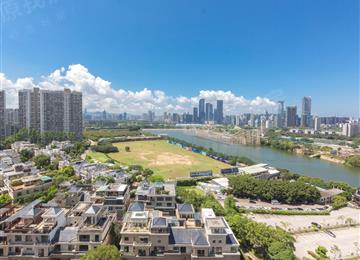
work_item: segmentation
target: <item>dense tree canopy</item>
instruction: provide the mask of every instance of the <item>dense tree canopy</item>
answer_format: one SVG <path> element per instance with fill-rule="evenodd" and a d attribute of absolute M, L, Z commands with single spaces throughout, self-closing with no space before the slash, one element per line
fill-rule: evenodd
<path fill-rule="evenodd" d="M 240 214 L 231 214 L 226 217 L 229 224 L 240 243 L 242 248 L 246 250 L 253 250 L 260 257 L 264 259 L 289 260 L 294 259 L 294 238 L 284 230 L 279 228 L 274 228 L 261 223 L 256 222 L 245 217 Z"/>
<path fill-rule="evenodd" d="M 33 159 L 34 162 L 36 167 L 39 169 L 43 169 L 50 165 L 51 161 L 49 156 L 45 155 L 37 155 L 39 156 L 35 156 Z"/>
<path fill-rule="evenodd" d="M 229 179 L 229 185 L 232 191 L 232 194 L 236 197 L 245 198 L 258 199 L 266 201 L 277 200 L 280 202 L 292 204 L 303 203 L 314 203 L 318 201 L 320 197 L 320 193 L 314 186 L 298 181 L 270 180 L 265 180 L 257 179 L 253 177 L 249 176 L 230 176 Z"/>

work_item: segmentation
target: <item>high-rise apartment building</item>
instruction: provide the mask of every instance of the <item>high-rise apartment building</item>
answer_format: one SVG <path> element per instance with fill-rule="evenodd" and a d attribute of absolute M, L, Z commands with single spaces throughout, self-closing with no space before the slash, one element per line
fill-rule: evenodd
<path fill-rule="evenodd" d="M 319 117 L 315 117 L 314 120 L 314 130 L 316 131 L 320 131 L 321 121 Z"/>
<path fill-rule="evenodd" d="M 195 107 L 193 109 L 193 123 L 198 123 L 199 120 L 198 115 L 198 109 L 199 108 Z"/>
<path fill-rule="evenodd" d="M 208 121 L 213 121 L 213 105 L 210 103 L 206 103 L 205 110 L 206 110 L 205 113 L 205 120 Z"/>
<path fill-rule="evenodd" d="M 216 122 L 219 124 L 223 123 L 224 116 L 223 111 L 223 100 L 217 100 L 216 116 L 217 118 L 216 117 Z"/>
<path fill-rule="evenodd" d="M 287 107 L 286 108 L 286 127 L 296 127 L 297 125 L 297 107 L 295 106 L 289 106 Z"/>
<path fill-rule="evenodd" d="M 311 119 L 311 97 L 303 97 L 302 102 L 302 109 L 301 122 L 301 126 L 304 127 L 311 127 L 312 120 Z"/>
<path fill-rule="evenodd" d="M 285 116 L 284 105 L 284 101 L 279 101 L 277 102 L 278 104 L 278 108 L 276 120 L 276 126 L 277 128 L 281 128 L 284 127 Z"/>
<path fill-rule="evenodd" d="M 17 109 L 13 109 L 7 108 L 9 109 L 5 109 L 5 136 L 8 136 L 16 133 L 19 129 L 19 119 L 18 114 L 19 110 Z"/>
<path fill-rule="evenodd" d="M 200 99 L 199 102 L 199 123 L 203 124 L 205 121 L 205 99 Z"/>
<path fill-rule="evenodd" d="M 82 93 L 66 89 L 63 91 L 39 90 L 37 87 L 32 90 L 23 90 L 19 91 L 19 123 L 21 128 L 31 128 L 39 131 L 42 133 L 51 131 L 54 132 L 59 132 L 74 133 L 77 138 L 82 137 Z"/>
<path fill-rule="evenodd" d="M 5 136 L 5 106 L 6 108 L 5 101 L 5 91 L 3 90 L 1 91 L 0 92 L 0 139 L 4 138 Z"/>
<path fill-rule="evenodd" d="M 20 90 L 18 94 L 19 102 L 19 120 L 20 128 L 31 128 L 40 131 L 40 90 L 39 88 L 35 88 L 32 90 Z"/>

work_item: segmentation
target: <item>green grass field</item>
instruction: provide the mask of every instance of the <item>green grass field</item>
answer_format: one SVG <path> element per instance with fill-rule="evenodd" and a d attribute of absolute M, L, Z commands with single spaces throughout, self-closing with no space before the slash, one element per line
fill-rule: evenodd
<path fill-rule="evenodd" d="M 90 151 L 88 154 L 89 157 L 90 155 L 90 158 L 102 163 L 104 163 L 110 158 L 105 154 L 100 152 Z"/>
<path fill-rule="evenodd" d="M 171 144 L 169 144 L 164 140 L 156 140 L 152 141 L 144 141 L 126 142 L 114 143 L 113 145 L 118 147 L 119 151 L 118 153 L 112 153 L 108 154 L 111 158 L 116 160 L 125 165 L 141 165 L 145 168 L 150 168 L 157 174 L 164 176 L 165 179 L 174 179 L 178 177 L 189 177 L 190 171 L 201 171 L 212 170 L 214 174 L 219 174 L 220 169 L 230 167 L 227 164 L 214 160 L 203 155 L 191 152 Z M 125 151 L 126 146 L 130 146 L 130 152 Z"/>

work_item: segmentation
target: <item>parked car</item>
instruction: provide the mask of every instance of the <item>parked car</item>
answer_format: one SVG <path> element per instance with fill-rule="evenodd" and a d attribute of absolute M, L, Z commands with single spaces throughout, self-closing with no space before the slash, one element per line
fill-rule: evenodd
<path fill-rule="evenodd" d="M 320 229 L 321 229 L 321 225 L 315 222 L 311 222 L 311 224 L 315 226 Z"/>
<path fill-rule="evenodd" d="M 280 205 L 279 201 L 277 200 L 271 200 L 271 204 L 274 205 Z"/>

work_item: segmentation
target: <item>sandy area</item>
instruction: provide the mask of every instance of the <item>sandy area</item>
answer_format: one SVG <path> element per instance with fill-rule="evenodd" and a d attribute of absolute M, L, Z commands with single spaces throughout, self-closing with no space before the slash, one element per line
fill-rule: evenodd
<path fill-rule="evenodd" d="M 168 152 L 161 153 L 155 156 L 155 159 L 149 157 L 154 157 L 154 154 L 151 152 L 143 152 L 139 154 L 141 159 L 144 160 L 152 162 L 148 165 L 151 166 L 157 166 L 172 165 L 176 164 L 185 165 L 192 165 L 193 163 L 190 156 L 183 156 Z"/>

